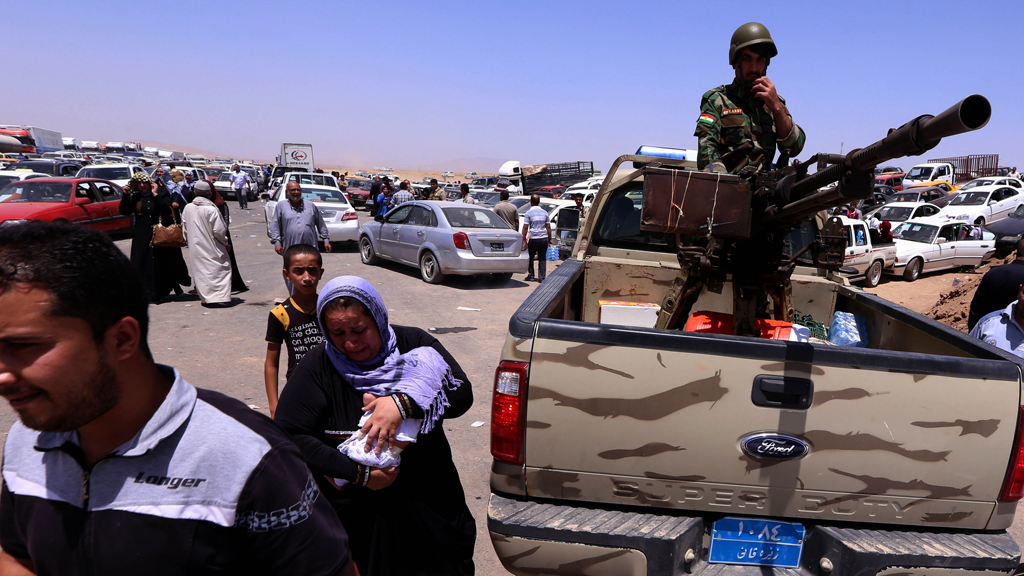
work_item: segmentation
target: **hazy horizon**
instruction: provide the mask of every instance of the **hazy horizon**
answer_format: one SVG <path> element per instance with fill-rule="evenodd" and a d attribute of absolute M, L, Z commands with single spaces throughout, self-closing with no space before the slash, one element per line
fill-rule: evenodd
<path fill-rule="evenodd" d="M 312 143 L 316 161 L 325 165 L 461 170 L 451 164 L 463 161 L 541 163 L 586 160 L 605 171 L 615 158 L 644 144 L 694 149 L 693 133 L 702 93 L 733 78 L 727 60 L 729 36 L 744 21 L 763 21 L 780 49 L 767 72 L 808 137 L 802 160 L 817 152 L 838 152 L 866 146 L 918 114 L 936 114 L 972 93 L 984 94 L 993 103 L 992 121 L 979 132 L 948 139 L 923 157 L 895 161 L 905 169 L 927 158 L 998 152 L 1002 166 L 1024 166 L 1019 130 L 1024 112 L 1017 102 L 1022 48 L 1015 43 L 1024 11 L 1021 3 L 865 2 L 857 4 L 718 2 L 712 17 L 704 4 L 654 1 L 624 10 L 621 4 L 608 2 L 549 3 L 529 1 L 514 4 L 274 2 L 223 5 L 186 0 L 172 5 L 120 2 L 16 3 L 6 7 L 5 45 L 26 48 L 6 59 L 0 123 L 41 126 L 81 140 L 166 142 L 248 158 L 273 159 L 282 141 Z M 494 172 L 498 165 L 463 167 Z"/>

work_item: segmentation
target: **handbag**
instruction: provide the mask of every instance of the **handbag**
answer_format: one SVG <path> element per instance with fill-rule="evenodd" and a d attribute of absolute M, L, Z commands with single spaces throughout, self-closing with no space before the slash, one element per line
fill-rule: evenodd
<path fill-rule="evenodd" d="M 174 219 L 174 223 L 168 226 L 164 226 L 159 221 L 153 227 L 153 234 L 151 242 L 151 246 L 157 247 L 174 248 L 179 248 L 187 246 L 183 228 L 181 226 L 176 214 L 172 210 L 172 215 Z"/>

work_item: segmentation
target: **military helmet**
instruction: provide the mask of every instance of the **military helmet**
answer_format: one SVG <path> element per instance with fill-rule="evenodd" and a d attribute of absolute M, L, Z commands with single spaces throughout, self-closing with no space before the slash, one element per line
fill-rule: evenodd
<path fill-rule="evenodd" d="M 737 28 L 733 35 L 730 43 L 729 58 L 730 66 L 735 63 L 736 58 L 743 49 L 751 47 L 755 45 L 763 44 L 767 45 L 768 52 L 766 57 L 770 58 L 777 55 L 777 49 L 773 40 L 767 28 L 763 25 L 757 22 L 749 22 Z"/>

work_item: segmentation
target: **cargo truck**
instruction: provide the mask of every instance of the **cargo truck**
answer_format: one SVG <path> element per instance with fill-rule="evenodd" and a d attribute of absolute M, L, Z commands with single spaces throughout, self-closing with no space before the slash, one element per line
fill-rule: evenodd
<path fill-rule="evenodd" d="M 64 150 L 64 144 L 61 133 L 54 131 L 32 126 L 12 125 L 0 125 L 0 133 L 16 138 L 23 144 L 22 152 L 40 154 Z"/>
<path fill-rule="evenodd" d="M 277 165 L 289 168 L 302 168 L 310 172 L 315 171 L 312 144 L 288 143 L 281 143 L 281 151 L 277 158 Z"/>

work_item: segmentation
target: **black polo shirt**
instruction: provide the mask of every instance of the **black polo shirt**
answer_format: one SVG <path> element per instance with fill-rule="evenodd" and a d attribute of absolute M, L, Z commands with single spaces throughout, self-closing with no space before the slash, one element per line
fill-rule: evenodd
<path fill-rule="evenodd" d="M 36 432 L 17 422 L 8 433 L 2 470 L 3 488 L 0 503 L 0 547 L 13 557 L 32 560 L 38 575 L 119 574 L 173 575 L 184 574 L 345 574 L 350 562 L 347 534 L 313 479 L 297 448 L 271 420 L 223 394 L 194 388 L 168 367 L 159 367 L 175 382 L 158 410 L 134 438 L 88 468 L 84 467 L 76 433 Z"/>

